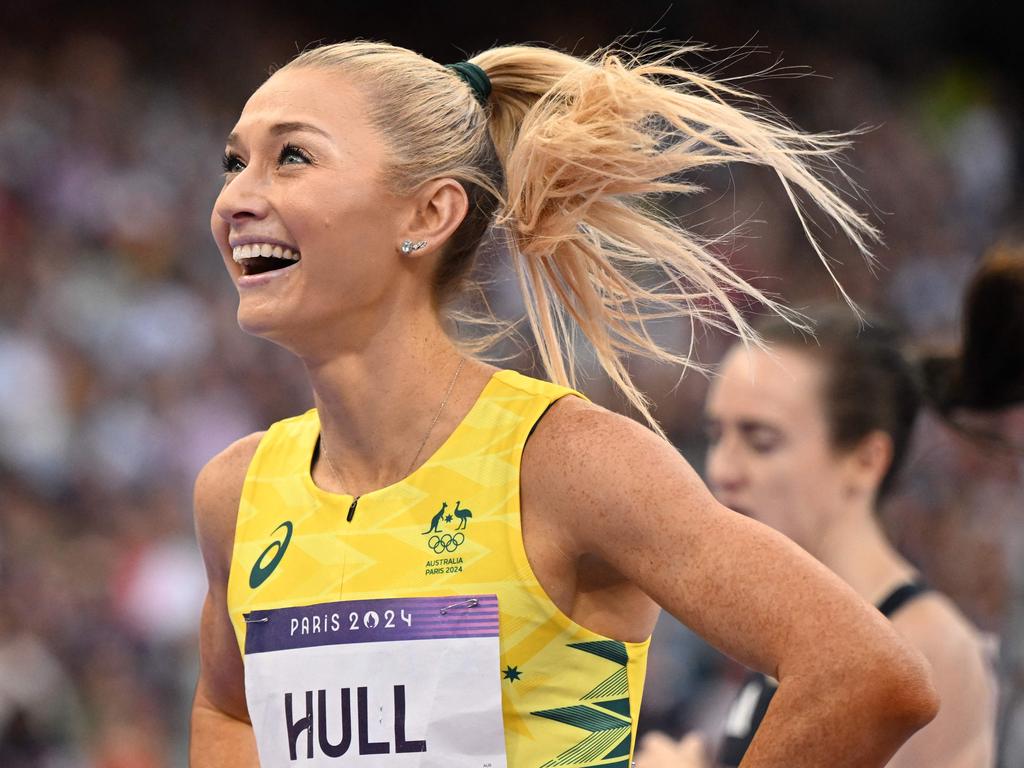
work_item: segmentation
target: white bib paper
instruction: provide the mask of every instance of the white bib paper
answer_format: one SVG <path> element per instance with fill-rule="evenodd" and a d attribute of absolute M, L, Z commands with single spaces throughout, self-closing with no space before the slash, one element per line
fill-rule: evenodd
<path fill-rule="evenodd" d="M 499 673 L 498 604 L 495 594 L 431 598 L 405 598 L 335 602 L 303 607 L 256 611 L 246 615 L 245 679 L 247 700 L 262 766 L 347 766 L 373 768 L 506 768 Z"/>

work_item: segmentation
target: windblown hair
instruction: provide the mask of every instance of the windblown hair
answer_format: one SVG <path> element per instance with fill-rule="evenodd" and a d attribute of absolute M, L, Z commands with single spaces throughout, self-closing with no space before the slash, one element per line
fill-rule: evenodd
<path fill-rule="evenodd" d="M 802 133 L 772 113 L 755 97 L 731 85 L 684 69 L 678 62 L 697 47 L 663 45 L 642 54 L 605 49 L 585 59 L 542 47 L 508 46 L 485 51 L 470 59 L 490 76 L 493 91 L 483 107 L 457 74 L 411 51 L 381 43 L 354 41 L 310 49 L 285 66 L 339 70 L 369 96 L 371 122 L 381 131 L 391 152 L 385 180 L 396 193 L 408 192 L 434 177 L 452 177 L 465 186 L 470 211 L 445 248 L 435 274 L 434 297 L 439 309 L 466 284 L 477 248 L 490 228 L 504 234 L 519 277 L 527 314 L 546 373 L 555 382 L 575 386 L 578 369 L 571 340 L 578 329 L 588 338 L 605 373 L 656 430 L 646 399 L 630 379 L 625 358 L 634 354 L 698 368 L 691 355 L 671 352 L 652 339 L 645 321 L 673 317 L 729 330 L 746 341 L 758 339 L 736 302 L 754 300 L 797 324 L 799 317 L 745 280 L 712 252 L 711 243 L 679 225 L 657 205 L 665 194 L 700 192 L 692 174 L 701 169 L 738 163 L 766 166 L 776 173 L 813 249 L 831 274 L 828 263 L 811 230 L 804 200 L 824 212 L 865 256 L 877 232 L 822 177 L 818 169 L 827 166 L 841 173 L 835 157 L 849 145 L 846 135 Z"/>

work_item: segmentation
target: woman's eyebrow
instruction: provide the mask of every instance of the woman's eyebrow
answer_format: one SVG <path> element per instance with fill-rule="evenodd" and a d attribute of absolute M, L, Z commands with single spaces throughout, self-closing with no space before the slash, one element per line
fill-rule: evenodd
<path fill-rule="evenodd" d="M 267 128 L 271 135 L 277 136 L 289 133 L 298 132 L 309 132 L 317 134 L 328 139 L 332 138 L 327 132 L 313 124 L 299 121 L 278 122 Z M 227 136 L 226 144 L 230 146 L 238 143 L 239 137 L 236 132 L 232 132 Z"/>

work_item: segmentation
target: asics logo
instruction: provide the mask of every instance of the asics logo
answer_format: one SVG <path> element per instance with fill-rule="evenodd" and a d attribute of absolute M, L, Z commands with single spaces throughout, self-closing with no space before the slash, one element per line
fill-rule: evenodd
<path fill-rule="evenodd" d="M 252 589 L 258 588 L 274 571 L 283 557 L 291 539 L 293 528 L 291 521 L 286 521 L 273 530 L 272 535 L 284 528 L 285 532 L 283 540 L 274 540 L 259 556 L 253 566 L 249 578 L 249 584 Z M 270 559 L 265 563 L 269 555 Z"/>

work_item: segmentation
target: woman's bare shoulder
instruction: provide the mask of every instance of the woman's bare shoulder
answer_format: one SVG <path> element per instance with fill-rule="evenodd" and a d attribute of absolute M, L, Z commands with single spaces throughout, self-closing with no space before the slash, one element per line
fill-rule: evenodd
<path fill-rule="evenodd" d="M 646 461 L 651 453 L 683 461 L 671 444 L 656 434 L 648 427 L 621 414 L 617 414 L 580 397 L 567 396 L 556 400 L 538 424 L 526 445 L 526 450 L 535 461 L 553 461 L 561 467 L 575 459 L 586 459 L 589 465 L 618 461 L 625 457 L 634 457 L 638 462 Z"/>
<path fill-rule="evenodd" d="M 962 668 L 965 662 L 977 662 L 982 660 L 985 652 L 985 645 L 981 634 L 950 598 L 940 592 L 931 591 L 920 596 L 901 609 L 893 618 L 893 623 L 902 634 L 925 654 L 934 665 L 938 663 L 953 668 Z"/>
<path fill-rule="evenodd" d="M 564 397 L 554 403 L 537 425 L 524 450 L 521 482 L 524 492 L 540 502 L 547 512 L 573 514 L 585 507 L 592 510 L 610 505 L 615 506 L 638 493 L 645 496 L 670 487 L 674 490 L 691 487 L 700 482 L 687 462 L 670 443 L 637 421 L 577 397 Z"/>
<path fill-rule="evenodd" d="M 974 718 L 986 723 L 992 714 L 988 705 L 994 694 L 993 649 L 983 635 L 948 597 L 939 592 L 930 592 L 911 602 L 893 617 L 893 624 L 900 633 L 927 658 L 932 668 L 936 685 L 948 711 L 964 708 L 962 719 Z"/>
<path fill-rule="evenodd" d="M 194 517 L 197 537 L 209 574 L 219 575 L 226 579 L 234 536 L 234 529 L 246 473 L 258 446 L 265 432 L 256 432 L 237 440 L 207 462 L 197 476 L 194 491 Z"/>
<path fill-rule="evenodd" d="M 949 598 L 938 592 L 930 592 L 912 601 L 893 617 L 892 622 L 899 633 L 926 658 L 931 668 L 933 682 L 942 704 L 935 720 L 910 740 L 890 762 L 894 768 L 917 766 L 990 765 L 995 729 L 996 686 L 990 650 L 978 631 Z"/>

